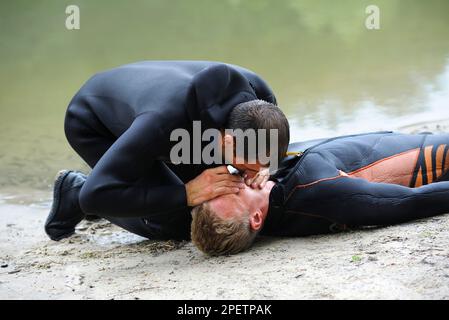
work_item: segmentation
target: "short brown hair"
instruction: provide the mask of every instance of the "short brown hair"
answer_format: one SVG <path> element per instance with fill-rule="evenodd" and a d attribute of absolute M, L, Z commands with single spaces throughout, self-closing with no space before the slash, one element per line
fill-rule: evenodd
<path fill-rule="evenodd" d="M 239 218 L 235 217 L 230 219 L 221 219 L 211 208 L 207 202 L 195 207 L 192 211 L 191 238 L 193 243 L 202 251 L 207 254 L 215 256 L 220 255 L 229 255 L 238 253 L 245 250 L 251 246 L 258 232 L 251 229 L 249 222 L 249 213 Z"/>
<path fill-rule="evenodd" d="M 263 129 L 267 130 L 274 129 L 278 129 L 278 158 L 279 164 L 286 155 L 288 148 L 290 138 L 289 125 L 287 118 L 278 106 L 263 100 L 252 100 L 247 102 L 241 103 L 234 107 L 230 113 L 225 128 L 228 129 L 240 129 L 244 131 L 248 129 L 255 129 L 253 130 Z M 269 150 L 270 141 L 268 136 L 267 138 L 267 150 Z"/>

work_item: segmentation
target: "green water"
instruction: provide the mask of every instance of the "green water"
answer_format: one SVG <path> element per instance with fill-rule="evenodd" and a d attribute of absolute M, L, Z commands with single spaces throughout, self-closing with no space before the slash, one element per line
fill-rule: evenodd
<path fill-rule="evenodd" d="M 263 76 L 275 90 L 279 102 L 291 121 L 293 140 L 380 129 L 394 129 L 402 125 L 420 121 L 449 118 L 449 0 L 369 0 L 326 1 L 322 0 L 287 0 L 283 1 L 253 0 L 214 1 L 210 0 L 134 0 L 130 1 L 70 0 L 9 1 L 1 0 L 0 5 L 0 187 L 48 188 L 56 172 L 61 168 L 86 168 L 66 143 L 63 133 L 63 117 L 69 100 L 86 79 L 98 71 L 134 61 L 150 59 L 202 59 L 224 61 L 248 67 Z M 76 3 L 81 9 L 81 30 L 69 31 L 65 28 L 65 7 Z M 380 30 L 365 29 L 365 7 L 374 3 L 380 7 Z"/>

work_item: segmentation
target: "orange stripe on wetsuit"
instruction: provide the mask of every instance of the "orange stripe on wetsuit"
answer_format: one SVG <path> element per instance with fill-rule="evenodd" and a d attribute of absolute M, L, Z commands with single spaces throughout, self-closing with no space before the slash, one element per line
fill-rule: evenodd
<path fill-rule="evenodd" d="M 296 189 L 309 187 L 320 182 L 340 178 L 345 176 L 364 179 L 373 182 L 395 184 L 412 187 L 417 187 L 437 181 L 449 167 L 449 149 L 446 144 L 442 144 L 437 147 L 432 145 L 421 148 L 416 148 L 378 160 L 370 164 L 348 173 L 340 171 L 339 175 L 317 180 L 310 183 L 297 185 L 290 193 L 287 197 L 287 201 Z"/>
<path fill-rule="evenodd" d="M 410 187 L 418 187 L 434 182 L 438 181 L 441 176 L 446 173 L 449 167 L 449 155 L 448 157 L 449 149 L 446 144 L 441 144 L 439 145 L 432 145 L 424 147 L 421 151 L 418 159 L 410 185 Z"/>

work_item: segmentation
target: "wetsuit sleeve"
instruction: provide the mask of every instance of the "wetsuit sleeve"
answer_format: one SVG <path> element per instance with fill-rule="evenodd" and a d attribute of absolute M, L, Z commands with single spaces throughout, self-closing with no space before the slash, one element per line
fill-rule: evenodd
<path fill-rule="evenodd" d="M 154 160 L 164 147 L 162 144 L 167 140 L 162 138 L 164 135 L 164 131 L 157 116 L 151 113 L 146 113 L 136 118 L 128 130 L 121 135 L 95 166 L 82 188 L 80 195 L 80 205 L 84 212 L 102 216 L 121 217 L 128 217 L 149 216 L 159 213 L 167 213 L 187 207 L 185 187 L 179 179 L 173 175 L 168 179 L 161 170 L 164 164 Z"/>
<path fill-rule="evenodd" d="M 341 177 L 337 179 L 320 182 L 307 192 L 313 192 L 316 196 L 305 203 L 307 211 L 316 213 L 338 223 L 357 226 L 389 225 L 449 212 L 449 181 L 438 182 L 417 188 L 410 188 L 399 185 L 373 182 L 358 178 Z"/>

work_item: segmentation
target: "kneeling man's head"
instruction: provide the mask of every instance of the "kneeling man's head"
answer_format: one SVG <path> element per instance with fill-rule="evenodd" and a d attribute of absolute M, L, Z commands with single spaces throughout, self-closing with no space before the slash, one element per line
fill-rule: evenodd
<path fill-rule="evenodd" d="M 253 189 L 247 186 L 237 194 L 232 194 L 221 196 L 196 207 L 192 210 L 192 219 L 191 232 L 192 242 L 202 251 L 211 255 L 220 255 L 235 254 L 245 250 L 250 247 L 257 235 L 261 230 L 268 211 L 270 191 L 274 185 L 274 182 L 269 181 L 263 189 Z"/>
<path fill-rule="evenodd" d="M 282 111 L 277 105 L 261 100 L 253 100 L 236 105 L 230 113 L 224 129 L 232 131 L 231 135 L 225 131 L 222 140 L 223 146 L 233 151 L 232 156 L 225 154 L 226 161 L 231 164 L 249 177 L 253 176 L 263 167 L 272 167 L 275 171 L 278 165 L 285 156 L 288 148 L 290 136 L 288 120 Z M 267 162 L 262 161 L 261 156 L 267 156 Z M 271 136 L 272 131 L 276 131 L 276 136 Z"/>

